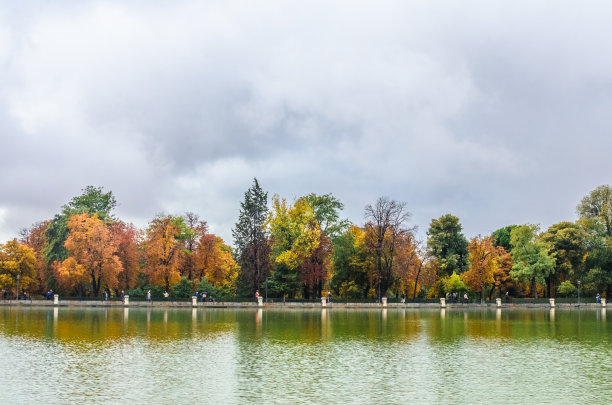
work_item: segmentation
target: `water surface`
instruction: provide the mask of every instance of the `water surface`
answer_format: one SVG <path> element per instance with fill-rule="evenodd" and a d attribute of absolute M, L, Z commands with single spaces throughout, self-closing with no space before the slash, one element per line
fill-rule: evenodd
<path fill-rule="evenodd" d="M 608 403 L 612 395 L 612 347 L 610 335 L 612 315 L 604 310 L 491 310 L 313 310 L 90 308 L 36 308 L 0 307 L 0 403 L 170 403 L 178 404 L 199 403 L 233 404 L 248 403 L 358 404 L 369 403 Z"/>

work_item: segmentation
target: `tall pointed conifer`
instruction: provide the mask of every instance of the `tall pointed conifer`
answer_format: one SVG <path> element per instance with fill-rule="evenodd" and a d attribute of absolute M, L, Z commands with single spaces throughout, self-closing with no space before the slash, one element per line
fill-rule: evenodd
<path fill-rule="evenodd" d="M 245 193 L 237 223 L 232 231 L 237 261 L 240 265 L 239 286 L 242 294 L 252 294 L 261 287 L 269 273 L 269 254 L 270 250 L 265 225 L 266 217 L 268 209 L 267 204 L 268 195 L 261 188 L 255 177 L 253 184 Z"/>

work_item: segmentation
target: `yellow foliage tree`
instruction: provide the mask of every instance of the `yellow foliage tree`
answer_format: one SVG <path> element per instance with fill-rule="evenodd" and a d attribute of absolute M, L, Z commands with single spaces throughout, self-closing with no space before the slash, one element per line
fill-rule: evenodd
<path fill-rule="evenodd" d="M 19 287 L 26 289 L 31 283 L 35 281 L 36 275 L 36 256 L 33 249 L 23 244 L 20 244 L 15 238 L 5 244 L 0 244 L 0 288 L 8 290 L 17 287 L 17 278 L 19 278 Z"/>

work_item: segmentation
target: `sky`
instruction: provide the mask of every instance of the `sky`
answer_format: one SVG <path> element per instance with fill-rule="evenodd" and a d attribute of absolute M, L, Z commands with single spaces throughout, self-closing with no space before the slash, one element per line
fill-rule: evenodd
<path fill-rule="evenodd" d="M 207 221 L 212 231 L 231 243 L 231 230 L 238 217 L 240 200 L 256 176 L 264 190 L 291 200 L 309 193 L 332 193 L 346 205 L 342 214 L 356 224 L 364 223 L 364 207 L 381 196 L 405 202 L 423 238 L 431 220 L 448 213 L 458 216 L 467 236 L 484 235 L 508 224 L 535 223 L 544 229 L 555 222 L 576 220 L 575 208 L 582 197 L 599 185 L 612 183 L 612 51 L 612 3 L 608 1 L 316 1 L 86 1 L 2 2 L 0 13 L 0 243 L 17 236 L 20 229 L 53 216 L 88 184 L 111 190 L 119 201 L 115 216 L 144 228 L 155 215 L 194 212 Z"/>

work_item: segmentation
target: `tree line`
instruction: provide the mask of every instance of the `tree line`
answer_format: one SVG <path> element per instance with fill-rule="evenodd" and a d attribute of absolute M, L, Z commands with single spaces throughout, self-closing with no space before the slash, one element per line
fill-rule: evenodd
<path fill-rule="evenodd" d="M 464 237 L 459 219 L 449 213 L 431 221 L 424 240 L 418 240 L 406 203 L 383 197 L 365 207 L 363 225 L 352 224 L 341 216 L 344 205 L 332 194 L 309 194 L 291 201 L 276 195 L 270 198 L 256 179 L 245 193 L 233 231 L 233 247 L 209 231 L 206 221 L 190 211 L 182 216 L 159 215 L 150 221 L 146 229 L 139 229 L 116 218 L 113 211 L 117 204 L 112 192 L 90 186 L 63 206 L 53 218 L 22 230 L 19 237 L 0 245 L 0 288 L 15 294 L 17 289 L 41 295 L 50 288 L 65 296 L 99 296 L 103 290 L 117 295 L 124 290 L 137 298 L 150 289 L 157 299 L 167 290 L 174 297 L 187 297 L 195 291 L 206 291 L 218 297 L 252 297 L 256 292 L 283 299 L 316 299 L 330 291 L 335 296 L 347 299 L 377 299 L 381 297 L 434 298 L 454 293 L 484 300 L 508 294 L 512 296 L 574 296 L 579 288 L 586 294 L 607 296 L 612 286 L 612 188 L 608 185 L 599 186 L 582 199 L 577 207 L 578 221 L 557 223 L 544 230 L 533 224 L 508 225 L 486 236 Z"/>

